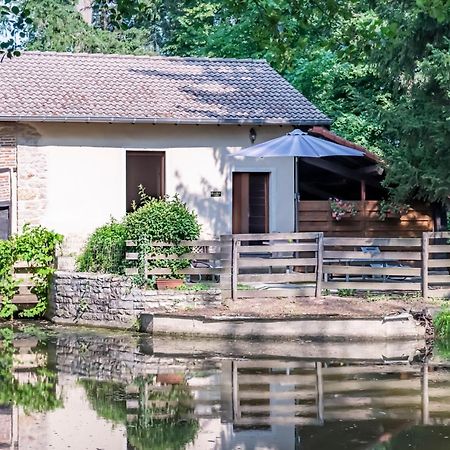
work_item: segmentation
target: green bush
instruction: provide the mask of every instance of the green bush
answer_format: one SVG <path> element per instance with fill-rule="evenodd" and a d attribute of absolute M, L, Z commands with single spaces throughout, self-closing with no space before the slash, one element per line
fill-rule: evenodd
<path fill-rule="evenodd" d="M 179 246 L 168 248 L 152 247 L 152 242 L 178 243 L 182 240 L 191 240 L 199 238 L 200 228 L 195 213 L 189 211 L 185 204 L 177 197 L 171 198 L 149 198 L 141 188 L 140 193 L 140 201 L 141 207 L 128 214 L 121 223 L 113 221 L 95 230 L 88 240 L 83 252 L 77 260 L 77 270 L 82 271 L 123 274 L 125 266 L 126 239 L 133 240 L 136 244 L 134 251 L 141 255 L 150 254 L 172 254 L 181 255 L 189 250 L 185 247 Z M 148 268 L 157 267 L 170 268 L 172 277 L 177 277 L 177 270 L 189 266 L 189 261 L 180 259 L 165 261 L 154 261 L 148 264 Z M 142 278 L 143 272 L 144 259 L 142 258 L 139 263 L 140 274 L 138 278 Z"/>
<path fill-rule="evenodd" d="M 125 225 L 112 220 L 110 223 L 96 229 L 89 238 L 82 253 L 77 260 L 77 270 L 85 272 L 94 272 L 122 274 L 124 269 L 126 230 Z"/>
<path fill-rule="evenodd" d="M 166 242 L 167 243 L 176 243 L 182 240 L 189 240 L 198 238 L 200 232 L 200 228 L 195 213 L 188 210 L 186 206 L 177 196 L 172 199 L 166 198 L 159 199 L 149 198 L 144 201 L 143 206 L 126 216 L 125 223 L 128 238 L 137 241 L 141 240 Z"/>
<path fill-rule="evenodd" d="M 190 250 L 185 247 L 177 245 L 173 247 L 152 247 L 152 242 L 178 243 L 183 240 L 192 240 L 197 239 L 200 233 L 200 228 L 195 213 L 188 210 L 186 206 L 178 197 L 157 199 L 151 198 L 146 198 L 145 194 L 141 192 L 141 207 L 126 216 L 125 221 L 126 230 L 128 239 L 133 240 L 136 244 L 136 251 L 141 255 L 149 254 L 154 255 L 162 254 L 167 255 L 182 255 Z M 180 259 L 161 261 L 149 261 L 147 267 L 151 269 L 156 267 L 169 268 L 172 274 L 168 277 L 178 277 L 177 271 L 190 265 L 189 261 Z M 139 264 L 140 273 L 142 274 L 144 261 L 142 259 Z"/>

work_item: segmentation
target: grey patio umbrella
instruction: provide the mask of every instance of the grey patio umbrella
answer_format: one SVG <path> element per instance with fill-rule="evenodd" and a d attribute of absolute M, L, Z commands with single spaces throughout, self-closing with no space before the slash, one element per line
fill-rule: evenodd
<path fill-rule="evenodd" d="M 311 136 L 306 133 L 296 129 L 284 136 L 243 149 L 232 155 L 236 156 L 264 158 L 271 157 L 294 157 L 294 184 L 296 191 L 298 188 L 298 157 L 313 158 L 319 158 L 337 156 L 344 156 L 359 157 L 364 156 L 364 152 Z M 295 224 L 293 224 L 297 230 L 297 203 L 299 196 L 299 192 L 295 192 L 294 200 Z"/>

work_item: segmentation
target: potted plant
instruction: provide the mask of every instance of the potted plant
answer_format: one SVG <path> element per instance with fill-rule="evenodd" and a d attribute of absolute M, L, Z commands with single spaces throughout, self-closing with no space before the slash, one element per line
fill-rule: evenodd
<path fill-rule="evenodd" d="M 183 285 L 184 284 L 184 280 L 180 278 L 168 278 L 158 277 L 156 280 L 156 286 L 158 290 L 163 290 L 176 289 Z"/>
<path fill-rule="evenodd" d="M 350 201 L 346 201 L 336 198 L 329 198 L 332 218 L 337 221 L 339 221 L 346 217 L 354 217 L 357 215 L 358 211 L 356 204 L 356 202 Z"/>
<path fill-rule="evenodd" d="M 383 221 L 388 218 L 399 219 L 403 215 L 407 213 L 410 205 L 402 203 L 395 202 L 390 200 L 380 200 L 378 208 L 378 214 L 379 218 Z"/>

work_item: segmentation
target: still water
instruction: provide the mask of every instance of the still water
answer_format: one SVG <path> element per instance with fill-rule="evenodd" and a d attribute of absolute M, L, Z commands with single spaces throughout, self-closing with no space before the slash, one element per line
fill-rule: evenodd
<path fill-rule="evenodd" d="M 449 349 L 445 345 L 429 354 L 415 342 L 384 344 L 319 344 L 292 342 L 282 343 L 244 343 L 240 341 L 196 341 L 146 337 L 130 334 L 76 329 L 39 327 L 22 324 L 14 329 L 0 328 L 0 449 L 179 450 L 185 449 L 296 450 L 357 449 L 390 450 L 405 449 L 450 450 L 450 363 L 444 358 Z"/>

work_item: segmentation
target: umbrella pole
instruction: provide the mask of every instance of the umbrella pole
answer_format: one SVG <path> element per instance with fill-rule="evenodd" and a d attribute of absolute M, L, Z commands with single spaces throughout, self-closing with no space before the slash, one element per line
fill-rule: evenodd
<path fill-rule="evenodd" d="M 298 232 L 298 202 L 299 198 L 298 183 L 298 157 L 294 157 L 294 232 Z"/>

